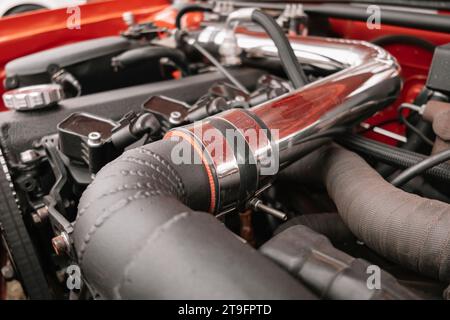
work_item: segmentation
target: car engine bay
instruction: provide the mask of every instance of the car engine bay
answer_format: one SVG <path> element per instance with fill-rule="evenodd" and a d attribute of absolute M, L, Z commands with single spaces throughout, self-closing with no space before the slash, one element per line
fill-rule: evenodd
<path fill-rule="evenodd" d="M 320 299 L 343 300 L 450 299 L 450 117 L 450 44 L 435 45 L 426 40 L 407 36 L 388 35 L 373 41 L 339 37 L 321 17 L 308 13 L 301 4 L 256 5 L 251 3 L 214 1 L 184 4 L 178 8 L 174 28 L 161 27 L 151 21 L 139 24 L 128 11 L 122 16 L 127 26 L 119 35 L 86 40 L 41 51 L 10 61 L 5 68 L 3 102 L 10 111 L 0 112 L 0 218 L 3 244 L 9 261 L 1 261 L 19 281 L 30 299 Z M 403 66 L 403 58 L 388 46 L 399 43 L 413 46 L 416 51 L 424 50 L 433 59 L 420 76 Z M 198 24 L 189 22 L 192 15 L 202 18 Z"/>

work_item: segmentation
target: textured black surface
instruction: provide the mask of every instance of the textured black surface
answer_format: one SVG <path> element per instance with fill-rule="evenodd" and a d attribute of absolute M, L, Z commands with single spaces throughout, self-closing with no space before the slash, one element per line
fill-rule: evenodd
<path fill-rule="evenodd" d="M 427 87 L 434 90 L 446 93 L 450 93 L 450 44 L 445 44 L 447 45 L 438 46 L 435 50 L 433 57 L 432 62 L 427 81 Z"/>
<path fill-rule="evenodd" d="M 59 107 L 24 113 L 12 111 L 0 112 L 0 134 L 3 138 L 6 147 L 13 155 L 25 150 L 31 146 L 33 141 L 41 139 L 45 135 L 56 133 L 56 125 L 73 112 L 87 112 L 116 120 L 120 119 L 124 114 L 131 110 L 139 110 L 141 106 L 150 96 L 161 95 L 191 103 L 204 94 L 214 82 L 226 80 L 221 74 L 214 72 L 206 74 L 194 76 L 177 80 L 142 85 L 95 94 L 66 100 L 61 102 Z M 240 69 L 231 71 L 244 85 L 253 88 L 262 72 L 255 69 Z"/>
<path fill-rule="evenodd" d="M 342 219 L 356 237 L 362 241 L 370 248 L 386 258 L 406 268 L 445 282 L 450 282 L 450 204 L 439 201 L 425 198 L 404 191 L 393 186 L 382 178 L 367 162 L 356 154 L 338 146 L 327 146 L 309 155 L 286 170 L 286 174 L 290 174 L 299 179 L 313 175 L 317 179 L 321 178 Z"/>
<path fill-rule="evenodd" d="M 315 299 L 314 295 L 285 271 L 233 235 L 223 224 L 210 214 L 193 210 L 206 210 L 209 206 L 209 183 L 202 164 L 175 165 L 171 160 L 171 153 L 177 143 L 169 141 L 159 141 L 129 151 L 103 168 L 82 196 L 79 206 L 79 212 L 73 235 L 80 266 L 87 281 L 100 297 L 113 299 Z"/>
<path fill-rule="evenodd" d="M 261 247 L 260 251 L 287 269 L 294 275 L 303 281 L 321 297 L 328 299 L 376 300 L 417 299 L 417 296 L 399 284 L 395 278 L 387 272 L 380 270 L 380 285 L 378 289 L 368 288 L 368 277 L 372 274 L 367 272 L 371 264 L 363 259 L 357 259 L 333 247 L 330 241 L 324 236 L 303 225 L 296 225 L 285 230 L 272 238 Z"/>
<path fill-rule="evenodd" d="M 0 143 L 3 151 L 8 153 L 9 160 L 15 162 L 20 152 L 30 148 L 33 142 L 40 140 L 43 136 L 56 133 L 56 125 L 70 114 L 74 112 L 87 112 L 109 118 L 118 119 L 131 110 L 138 110 L 148 97 L 154 95 L 163 95 L 189 102 L 193 101 L 206 92 L 210 85 L 216 81 L 224 80 L 223 76 L 217 73 L 211 73 L 174 81 L 169 81 L 121 89 L 63 101 L 58 108 L 26 113 L 12 111 L 0 113 Z M 40 266 L 38 257 L 24 223 L 23 218 L 4 175 L 0 169 L 0 181 L 1 185 L 0 196 L 0 216 L 8 243 L 13 253 L 14 260 L 17 265 L 27 293 L 30 297 L 38 299 L 49 298 L 48 287 Z M 233 73 L 243 82 L 250 87 L 254 86 L 261 72 L 254 69 L 244 69 Z"/>
<path fill-rule="evenodd" d="M 15 264 L 16 270 L 19 274 L 19 279 L 22 280 L 22 284 L 29 298 L 34 299 L 49 299 L 51 296 L 49 290 L 43 271 L 39 262 L 38 256 L 26 227 L 19 208 L 12 193 L 12 188 L 4 171 L 0 169 L 0 221 L 3 233 Z"/>

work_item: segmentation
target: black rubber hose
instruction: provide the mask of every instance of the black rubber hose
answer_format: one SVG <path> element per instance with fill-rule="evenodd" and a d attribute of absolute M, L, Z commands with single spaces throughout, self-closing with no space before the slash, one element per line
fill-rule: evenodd
<path fill-rule="evenodd" d="M 99 297 L 107 299 L 306 299 L 315 299 L 314 295 L 296 279 L 274 263 L 240 240 L 212 215 L 194 210 L 206 211 L 210 204 L 210 183 L 203 165 L 192 159 L 188 163 L 174 164 L 173 159 L 183 150 L 192 150 L 186 142 L 179 144 L 174 141 L 162 140 L 126 152 L 121 156 L 101 169 L 80 200 L 77 220 L 74 225 L 73 240 L 80 267 L 89 287 Z"/>
<path fill-rule="evenodd" d="M 450 32 L 450 21 L 446 15 L 443 15 L 432 13 L 392 10 L 385 7 L 382 12 L 382 17 L 381 21 L 383 25 L 391 25 L 424 30 L 430 30 L 440 32 Z M 317 4 L 305 5 L 304 9 L 306 14 L 313 16 L 319 15 L 328 18 L 338 18 L 350 20 L 362 21 L 366 22 L 368 17 L 368 5 L 355 6 L 352 3 L 348 4 L 340 3 L 336 4 L 330 3 L 325 3 L 321 4 Z M 416 4 L 424 5 L 426 6 L 429 2 L 429 8 L 436 3 L 447 5 L 447 1 L 417 1 Z M 394 1 L 399 4 L 403 2 L 412 4 L 411 1 Z M 393 4 L 393 1 L 385 1 L 385 3 Z"/>
<path fill-rule="evenodd" d="M 411 123 L 409 121 L 406 117 L 403 116 L 402 111 L 406 108 L 403 104 L 398 107 L 398 112 L 400 121 L 405 124 L 406 127 L 417 136 L 425 143 L 431 147 L 433 147 L 434 143 L 431 139 L 430 139 L 422 132 L 420 128 L 417 128 Z"/>
<path fill-rule="evenodd" d="M 446 161 L 450 160 L 450 149 L 435 154 L 412 166 L 402 172 L 391 181 L 392 185 L 399 187 L 403 185 L 410 180 L 426 171 L 427 170 L 433 167 Z"/>
<path fill-rule="evenodd" d="M 254 10 L 252 14 L 252 21 L 261 26 L 271 38 L 278 50 L 279 57 L 285 72 L 289 79 L 293 84 L 295 88 L 300 88 L 307 84 L 308 80 L 301 65 L 298 61 L 296 56 L 289 42 L 282 29 L 272 17 L 259 10 Z"/>
<path fill-rule="evenodd" d="M 450 204 L 421 197 L 404 191 L 393 186 L 382 178 L 366 161 L 356 154 L 336 145 L 330 145 L 323 148 L 301 160 L 289 168 L 288 174 L 295 176 L 300 181 L 304 175 L 311 175 L 312 171 L 325 186 L 331 199 L 333 200 L 342 219 L 355 236 L 376 252 L 388 259 L 399 264 L 404 267 L 444 282 L 450 282 Z"/>
<path fill-rule="evenodd" d="M 422 138 L 413 131 L 409 131 L 407 134 L 407 142 L 400 146 L 402 147 L 400 148 L 412 151 L 418 151 L 423 148 L 425 144 Z M 432 127 L 430 123 L 424 120 L 420 117 L 416 124 L 416 129 L 420 132 L 426 137 L 427 137 L 433 134 Z M 414 104 L 418 105 L 422 105 L 426 103 L 430 99 L 431 91 L 425 87 L 424 87 L 414 100 Z M 384 177 L 386 178 L 393 174 L 397 169 L 384 163 L 381 163 L 376 166 L 377 171 Z"/>
<path fill-rule="evenodd" d="M 177 29 L 181 29 L 181 21 L 184 15 L 191 12 L 211 12 L 213 11 L 211 7 L 203 5 L 193 4 L 191 5 L 187 5 L 180 9 L 180 10 L 177 14 L 175 21 L 175 25 Z"/>
<path fill-rule="evenodd" d="M 372 264 L 362 259 L 355 258 L 335 248 L 326 237 L 303 225 L 296 225 L 278 234 L 272 238 L 261 247 L 260 251 L 288 270 L 311 288 L 316 294 L 325 299 L 346 300 L 350 299 L 363 300 L 378 300 L 419 299 L 416 295 L 404 287 L 390 274 L 380 269 L 380 285 L 377 289 L 369 287 L 368 272 Z"/>
<path fill-rule="evenodd" d="M 425 160 L 427 156 L 407 150 L 391 146 L 369 139 L 355 135 L 348 135 L 337 139 L 338 142 L 349 149 L 363 155 L 396 167 L 405 169 L 413 166 L 420 162 Z M 450 165 L 446 163 L 441 163 L 423 172 L 423 174 L 431 178 L 437 179 L 444 182 L 450 182 Z"/>
<path fill-rule="evenodd" d="M 156 59 L 167 58 L 173 62 L 177 65 L 185 76 L 190 74 L 187 59 L 183 52 L 177 49 L 164 47 L 154 46 L 147 46 L 126 51 L 123 53 L 113 58 L 112 59 L 112 66 L 118 68 L 125 68 L 137 65 L 142 63 L 148 60 L 152 60 Z"/>
<path fill-rule="evenodd" d="M 278 227 L 275 231 L 275 235 L 280 233 L 289 228 L 298 225 L 303 225 L 311 229 L 320 234 L 322 234 L 328 238 L 333 242 L 342 242 L 353 241 L 356 239 L 350 230 L 345 224 L 341 218 L 338 213 L 316 213 L 314 214 L 305 214 L 297 216 L 289 220 Z"/>

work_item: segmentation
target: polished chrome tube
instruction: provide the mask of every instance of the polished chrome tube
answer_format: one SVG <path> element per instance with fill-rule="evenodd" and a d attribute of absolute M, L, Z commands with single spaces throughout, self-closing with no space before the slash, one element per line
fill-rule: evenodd
<path fill-rule="evenodd" d="M 201 122 L 187 127 L 174 129 L 166 137 L 189 138 L 193 144 L 199 144 L 205 154 L 202 158 L 207 160 L 212 177 L 211 187 L 216 196 L 212 211 L 219 212 L 232 208 L 246 200 L 268 183 L 267 176 L 275 176 L 280 165 L 293 161 L 305 154 L 305 139 L 336 126 L 351 125 L 366 118 L 395 100 L 401 88 L 400 68 L 395 58 L 381 48 L 363 41 L 346 40 L 314 37 L 299 37 L 290 39 L 298 57 L 319 68 L 329 68 L 334 66 L 338 71 L 326 77 L 272 100 L 247 110 L 235 109 L 208 118 Z M 262 56 L 277 55 L 273 42 L 263 34 L 240 28 L 236 33 L 237 43 L 248 56 L 257 52 Z M 207 28 L 198 35 L 198 42 L 209 48 L 220 45 L 223 32 L 216 28 Z M 231 139 L 226 134 L 230 131 L 238 132 L 246 143 L 243 149 L 230 145 Z M 215 132 L 220 138 L 211 139 L 211 131 Z M 233 155 L 223 157 L 222 151 Z M 247 163 L 239 163 L 238 159 L 245 159 Z"/>
<path fill-rule="evenodd" d="M 361 56 L 365 54 L 359 50 L 356 44 L 361 42 L 357 41 L 334 39 L 310 37 L 302 37 L 298 36 L 289 38 L 292 47 L 299 61 L 303 64 L 312 66 L 318 69 L 330 72 L 335 72 L 360 62 Z M 240 26 L 235 34 L 235 39 L 239 49 L 245 52 L 248 57 L 253 58 L 278 58 L 278 54 L 277 49 L 272 40 L 266 34 L 259 32 L 253 32 Z M 213 26 L 208 26 L 200 33 L 197 38 L 198 43 L 218 52 L 220 47 L 224 42 L 227 37 L 228 29 L 224 29 Z M 334 43 L 338 41 L 352 42 L 358 51 L 352 52 L 344 49 L 344 45 L 330 46 L 331 43 L 325 45 L 324 39 L 329 40 Z"/>

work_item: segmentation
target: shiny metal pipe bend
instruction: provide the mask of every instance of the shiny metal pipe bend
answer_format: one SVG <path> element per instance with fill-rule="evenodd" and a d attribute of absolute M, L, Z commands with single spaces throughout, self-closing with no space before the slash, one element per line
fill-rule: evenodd
<path fill-rule="evenodd" d="M 337 126 L 351 125 L 369 116 L 394 101 L 401 89 L 400 68 L 395 58 L 382 48 L 363 41 L 347 40 L 313 37 L 298 37 L 290 39 L 298 57 L 319 68 L 335 68 L 339 67 L 339 71 L 296 90 L 247 110 L 233 109 L 186 127 L 173 129 L 165 138 L 169 139 L 177 136 L 183 138 L 189 136 L 191 141 L 204 151 L 212 177 L 210 211 L 217 213 L 233 209 L 241 205 L 258 190 L 265 187 L 278 170 L 279 166 L 295 160 L 305 154 L 305 147 L 309 144 L 300 142 L 313 135 Z M 251 55 L 258 51 L 258 56 L 277 56 L 275 44 L 265 35 L 240 28 L 236 34 L 237 42 L 244 52 Z M 230 30 L 208 27 L 198 35 L 198 42 L 210 48 L 218 48 L 224 36 Z M 239 143 L 232 143 L 236 140 L 245 141 L 244 147 L 238 147 Z M 229 137 L 228 132 L 238 137 Z M 246 159 L 243 164 L 239 159 Z M 215 136 L 215 142 L 210 137 Z"/>

